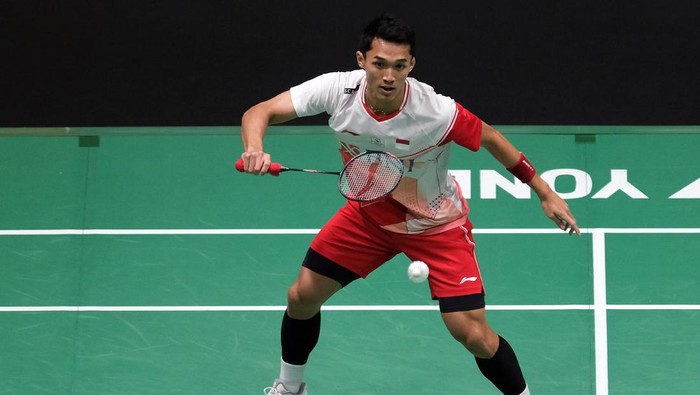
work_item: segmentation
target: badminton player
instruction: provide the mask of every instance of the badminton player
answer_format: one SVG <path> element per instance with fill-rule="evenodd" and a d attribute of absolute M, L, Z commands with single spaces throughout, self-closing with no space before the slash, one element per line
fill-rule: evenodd
<path fill-rule="evenodd" d="M 412 260 L 423 260 L 430 267 L 429 285 L 432 299 L 438 300 L 442 319 L 452 336 L 474 356 L 479 370 L 504 394 L 529 394 L 529 390 L 513 348 L 489 326 L 486 316 L 483 282 L 476 258 L 468 206 L 456 182 L 448 173 L 448 160 L 454 147 L 456 155 L 464 155 L 483 147 L 518 179 L 532 188 L 539 198 L 545 215 L 564 231 L 581 235 L 576 221 L 565 202 L 540 178 L 531 162 L 500 133 L 449 97 L 438 94 L 428 85 L 408 77 L 416 64 L 414 30 L 403 21 L 389 15 L 381 15 L 363 30 L 356 54 L 358 70 L 323 74 L 248 109 L 242 119 L 243 159 L 245 171 L 256 175 L 267 174 L 272 161 L 263 144 L 266 126 L 321 113 L 329 114 L 329 125 L 335 133 L 343 162 L 365 151 L 386 151 L 402 159 L 405 165 L 404 175 L 399 185 L 389 196 L 368 202 L 349 201 L 326 224 L 311 243 L 296 279 L 288 290 L 288 303 L 281 325 L 281 366 L 279 375 L 265 393 L 272 395 L 307 395 L 304 368 L 320 335 L 321 307 L 332 295 L 356 279 L 363 278 L 397 254 L 402 253 Z"/>

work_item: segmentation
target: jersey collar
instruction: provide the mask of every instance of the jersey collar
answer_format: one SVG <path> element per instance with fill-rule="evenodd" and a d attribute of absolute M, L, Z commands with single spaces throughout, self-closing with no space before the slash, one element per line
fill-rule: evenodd
<path fill-rule="evenodd" d="M 408 102 L 409 97 L 410 93 L 410 86 L 409 79 L 405 79 L 405 87 L 404 98 L 402 103 L 398 110 L 390 114 L 384 115 L 378 115 L 373 112 L 365 100 L 365 92 L 367 88 L 366 78 L 363 78 L 362 83 L 360 89 L 361 94 L 360 96 L 362 105 L 367 113 L 369 115 L 377 121 L 380 122 L 386 121 L 395 117 L 404 109 Z"/>

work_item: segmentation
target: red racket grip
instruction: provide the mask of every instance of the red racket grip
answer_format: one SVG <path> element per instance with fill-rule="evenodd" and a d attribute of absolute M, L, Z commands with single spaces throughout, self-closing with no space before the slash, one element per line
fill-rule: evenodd
<path fill-rule="evenodd" d="M 281 164 L 272 162 L 274 163 L 271 163 L 269 168 L 268 171 L 271 175 L 275 176 L 279 176 L 280 172 L 282 171 L 282 167 Z"/>
<path fill-rule="evenodd" d="M 282 169 L 282 168 L 281 164 L 277 163 L 271 163 L 271 164 L 268 171 L 271 175 L 275 176 L 279 175 Z M 236 170 L 240 172 L 244 172 L 245 171 L 243 158 L 236 161 L 235 166 Z"/>

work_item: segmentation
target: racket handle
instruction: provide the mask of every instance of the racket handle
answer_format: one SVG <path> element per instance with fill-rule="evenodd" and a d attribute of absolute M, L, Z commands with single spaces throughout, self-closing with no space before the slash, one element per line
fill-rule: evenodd
<path fill-rule="evenodd" d="M 282 168 L 281 164 L 277 163 L 271 163 L 271 164 L 268 171 L 271 175 L 276 176 L 278 176 L 282 170 Z M 235 166 L 236 170 L 240 172 L 245 172 L 244 162 L 243 159 L 240 159 L 236 161 Z"/>
<path fill-rule="evenodd" d="M 272 162 L 274 163 L 271 163 L 269 168 L 268 171 L 271 175 L 275 176 L 279 176 L 280 172 L 282 171 L 282 167 L 281 164 Z"/>

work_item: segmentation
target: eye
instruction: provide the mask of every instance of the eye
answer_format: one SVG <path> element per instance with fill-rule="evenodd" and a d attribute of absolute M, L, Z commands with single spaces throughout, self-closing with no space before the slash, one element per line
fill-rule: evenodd
<path fill-rule="evenodd" d="M 382 69 L 380 68 L 385 68 L 386 66 L 384 62 L 376 61 L 372 63 L 376 66 L 375 67 Z"/>

